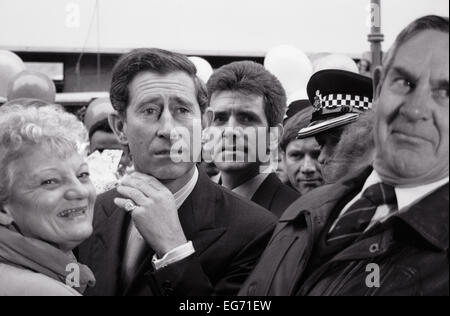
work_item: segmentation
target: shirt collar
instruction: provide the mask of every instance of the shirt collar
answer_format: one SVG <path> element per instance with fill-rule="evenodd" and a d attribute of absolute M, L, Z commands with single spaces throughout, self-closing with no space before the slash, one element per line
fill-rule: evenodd
<path fill-rule="evenodd" d="M 417 201 L 421 199 L 425 196 L 429 194 L 445 184 L 449 182 L 449 176 L 443 179 L 430 184 L 424 185 L 419 186 L 411 188 L 404 188 L 396 187 L 395 189 L 397 197 L 399 210 L 401 210 L 413 204 Z"/>
<path fill-rule="evenodd" d="M 261 185 L 267 178 L 271 173 L 272 169 L 268 167 L 268 169 L 264 171 L 248 181 L 238 187 L 234 188 L 232 191 L 237 194 L 245 198 L 250 199 L 253 197 Z"/>
<path fill-rule="evenodd" d="M 197 167 L 195 167 L 194 173 L 191 179 L 179 190 L 173 194 L 177 208 L 178 210 L 193 191 L 197 183 L 199 177 L 199 173 Z"/>
<path fill-rule="evenodd" d="M 400 211 L 405 209 L 445 184 L 449 182 L 449 177 L 447 177 L 432 183 L 409 188 L 399 187 L 395 187 L 395 190 L 397 201 L 398 210 Z M 377 183 L 381 183 L 382 181 L 378 173 L 374 169 L 372 173 L 368 178 L 365 183 L 362 192 L 370 186 Z"/>

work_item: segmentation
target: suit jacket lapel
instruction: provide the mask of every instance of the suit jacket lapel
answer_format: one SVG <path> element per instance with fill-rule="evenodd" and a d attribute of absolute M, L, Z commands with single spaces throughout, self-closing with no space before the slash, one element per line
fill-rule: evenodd
<path fill-rule="evenodd" d="M 215 185 L 203 171 L 199 170 L 199 179 L 193 191 L 181 208 L 179 213 L 180 217 L 180 221 L 188 240 L 192 241 L 196 250 L 197 255 L 201 255 L 208 247 L 225 233 L 226 229 L 222 227 L 217 227 L 215 217 L 215 207 L 217 199 L 217 189 L 214 188 Z"/>
<path fill-rule="evenodd" d="M 271 173 L 264 181 L 253 196 L 251 200 L 257 204 L 265 208 L 266 209 L 270 210 L 271 205 L 275 195 L 278 190 L 280 185 L 282 185 L 281 181 L 278 178 L 275 173 Z"/>
<path fill-rule="evenodd" d="M 97 279 L 101 279 L 102 285 L 102 291 L 106 291 L 111 295 L 115 295 L 119 293 L 123 257 L 126 240 L 126 236 L 130 220 L 130 216 L 116 206 L 112 201 L 107 201 L 105 205 L 100 205 L 101 211 L 97 212 L 99 219 L 95 221 L 96 223 L 95 231 L 98 231 L 94 237 L 94 244 L 91 252 L 93 267 Z M 98 266 L 94 265 L 98 262 Z"/>

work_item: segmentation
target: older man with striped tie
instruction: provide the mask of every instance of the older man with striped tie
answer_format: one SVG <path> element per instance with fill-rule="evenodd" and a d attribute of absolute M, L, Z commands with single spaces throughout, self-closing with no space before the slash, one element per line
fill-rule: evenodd
<path fill-rule="evenodd" d="M 415 21 L 402 31 L 387 56 L 380 74 L 375 97 L 375 159 L 372 167 L 337 183 L 325 186 L 311 192 L 292 205 L 283 216 L 260 262 L 241 290 L 240 295 L 300 295 L 304 296 L 339 295 L 449 295 L 449 264 L 448 260 L 449 232 L 449 43 L 449 19 L 436 16 L 426 16 Z"/>

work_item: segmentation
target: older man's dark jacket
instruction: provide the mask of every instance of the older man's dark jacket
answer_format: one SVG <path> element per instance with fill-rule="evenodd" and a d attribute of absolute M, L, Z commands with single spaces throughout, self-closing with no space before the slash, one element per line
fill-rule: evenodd
<path fill-rule="evenodd" d="M 293 204 L 285 213 L 275 231 L 273 237 L 260 262 L 240 292 L 243 296 L 293 295 L 449 295 L 449 264 L 448 260 L 449 230 L 449 188 L 448 183 L 417 202 L 406 211 L 392 217 L 384 223 L 375 226 L 349 245 L 332 247 L 326 243 L 326 234 L 343 208 L 361 189 L 371 170 L 367 170 L 358 177 L 314 190 Z M 377 266 L 379 270 L 380 279 L 376 278 Z"/>
<path fill-rule="evenodd" d="M 215 184 L 200 170 L 199 179 L 193 191 L 179 210 L 180 222 L 187 238 L 193 242 L 196 253 L 184 260 L 157 271 L 152 268 L 151 259 L 154 253 L 151 249 L 147 249 L 145 257 L 132 283 L 126 287 L 121 283 L 121 275 L 127 232 L 130 222 L 130 216 L 113 204 L 114 197 L 119 196 L 115 190 L 99 196 L 96 203 L 94 222 L 94 235 L 79 248 L 79 260 L 91 268 L 97 280 L 96 286 L 88 291 L 87 295 L 113 296 L 118 295 L 134 295 L 138 296 L 151 295 L 177 296 L 196 295 L 236 295 L 243 283 L 255 266 L 270 238 L 276 223 L 276 218 L 267 211 L 252 203 L 247 201 Z"/>

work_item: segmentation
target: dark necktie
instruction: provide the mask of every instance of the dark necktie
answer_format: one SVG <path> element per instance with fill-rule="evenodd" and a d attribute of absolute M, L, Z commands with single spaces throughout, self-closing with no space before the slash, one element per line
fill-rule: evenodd
<path fill-rule="evenodd" d="M 397 202 L 394 187 L 383 183 L 377 183 L 367 188 L 359 199 L 342 215 L 338 219 L 333 229 L 329 232 L 327 240 L 329 244 L 345 242 L 352 240 L 357 237 L 366 230 L 375 214 L 378 207 L 384 205 L 388 206 L 390 211 L 391 212 L 397 208 Z"/>

